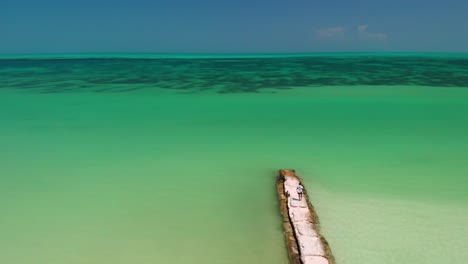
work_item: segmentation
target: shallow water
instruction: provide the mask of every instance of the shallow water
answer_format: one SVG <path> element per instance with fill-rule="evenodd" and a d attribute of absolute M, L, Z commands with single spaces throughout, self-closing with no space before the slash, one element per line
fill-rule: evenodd
<path fill-rule="evenodd" d="M 274 186 L 275 169 L 286 167 L 295 168 L 305 179 L 322 222 L 322 229 L 329 241 L 338 263 L 463 263 L 468 261 L 464 248 L 467 243 L 468 231 L 463 225 L 468 219 L 468 163 L 468 59 L 455 57 L 371 56 L 326 57 L 203 59 L 75 59 L 71 60 L 19 59 L 0 59 L 0 163 L 0 263 L 283 263 L 287 263 Z"/>

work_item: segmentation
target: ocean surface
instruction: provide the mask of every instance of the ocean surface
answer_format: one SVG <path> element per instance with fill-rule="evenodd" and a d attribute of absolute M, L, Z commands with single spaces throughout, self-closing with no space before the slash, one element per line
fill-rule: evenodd
<path fill-rule="evenodd" d="M 210 263 L 223 264 L 252 263 L 285 264 L 287 259 L 275 188 L 275 172 L 281 168 L 294 168 L 303 178 L 321 220 L 321 229 L 329 242 L 338 264 L 468 263 L 468 95 L 468 55 L 464 54 L 343 54 L 250 55 L 238 56 L 127 55 L 105 54 L 26 56 L 2 56 L 0 60 L 0 264 L 47 264 Z"/>

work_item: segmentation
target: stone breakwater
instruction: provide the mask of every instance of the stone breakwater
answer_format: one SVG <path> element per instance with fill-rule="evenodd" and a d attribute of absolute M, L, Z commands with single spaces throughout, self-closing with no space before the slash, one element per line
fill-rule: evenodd
<path fill-rule="evenodd" d="M 300 201 L 297 191 L 297 186 L 303 181 L 296 175 L 294 170 L 280 170 L 280 175 L 277 182 L 277 188 L 280 204 L 280 210 L 283 217 L 283 227 L 289 256 L 291 264 L 335 264 L 330 248 L 324 237 L 320 235 L 318 218 L 309 198 L 307 191 L 305 190 L 302 198 Z"/>

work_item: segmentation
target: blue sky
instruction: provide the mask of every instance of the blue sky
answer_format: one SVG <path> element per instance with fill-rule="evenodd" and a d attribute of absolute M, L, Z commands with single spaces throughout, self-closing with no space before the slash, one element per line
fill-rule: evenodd
<path fill-rule="evenodd" d="M 222 53 L 275 52 L 332 52 L 355 51 L 439 52 L 468 52 L 468 0 L 363 0 L 359 1 L 351 0 L 288 0 L 234 0 L 230 1 L 216 0 L 77 0 L 0 0 L 0 54 L 21 53 L 69 53 L 120 52 L 149 52 L 166 53 L 183 52 Z"/>

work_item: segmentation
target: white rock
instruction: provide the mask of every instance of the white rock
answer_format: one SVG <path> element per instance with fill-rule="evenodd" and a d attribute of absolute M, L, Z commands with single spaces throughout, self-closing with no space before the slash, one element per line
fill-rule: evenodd
<path fill-rule="evenodd" d="M 298 184 L 299 186 L 299 180 L 297 178 L 293 177 L 287 177 L 284 179 L 286 179 L 284 183 L 286 185 L 290 186 L 297 187 Z"/>
<path fill-rule="evenodd" d="M 305 199 L 303 196 L 303 199 L 299 200 L 295 198 L 291 197 L 290 196 L 288 203 L 289 201 L 289 207 L 301 207 L 306 208 L 307 206 L 307 204 Z"/>
<path fill-rule="evenodd" d="M 319 256 L 307 256 L 302 258 L 304 264 L 329 264 L 329 262 L 326 258 Z"/>
<path fill-rule="evenodd" d="M 308 221 L 310 222 L 311 220 L 311 215 L 308 209 L 309 208 L 294 207 L 290 207 L 289 210 L 290 217 L 293 223 L 295 222 Z"/>
<path fill-rule="evenodd" d="M 297 236 L 299 246 L 301 254 L 303 257 L 308 256 L 324 256 L 325 254 L 323 247 L 322 247 L 320 239 L 317 237 L 298 235 L 300 236 Z"/>
<path fill-rule="evenodd" d="M 296 189 L 296 187 L 290 186 L 285 185 L 284 188 L 285 186 L 285 192 L 288 193 L 291 198 L 298 199 L 298 195 Z"/>
<path fill-rule="evenodd" d="M 316 237 L 318 237 L 318 235 L 312 223 L 308 222 L 298 222 L 294 224 L 294 226 L 297 234 L 298 233 L 300 235 Z"/>

